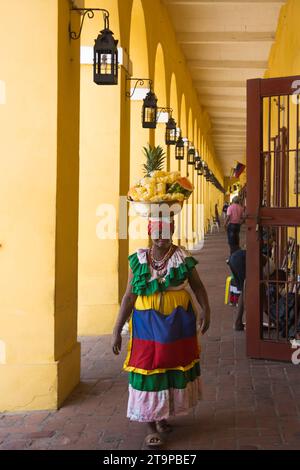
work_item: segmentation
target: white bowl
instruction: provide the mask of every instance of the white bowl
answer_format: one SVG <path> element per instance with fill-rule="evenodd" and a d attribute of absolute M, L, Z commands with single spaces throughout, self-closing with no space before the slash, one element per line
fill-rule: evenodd
<path fill-rule="evenodd" d="M 170 218 L 171 215 L 175 215 L 179 213 L 182 209 L 184 201 L 170 201 L 150 202 L 130 201 L 129 201 L 134 209 L 135 213 L 140 216 L 145 217 L 162 218 L 160 217 Z"/>

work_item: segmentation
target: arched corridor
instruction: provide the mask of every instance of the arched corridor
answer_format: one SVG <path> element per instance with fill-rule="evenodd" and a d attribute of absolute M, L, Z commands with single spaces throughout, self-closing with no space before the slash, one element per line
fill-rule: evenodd
<path fill-rule="evenodd" d="M 136 361 L 126 363 L 131 394 L 131 418 L 150 423 L 158 440 L 164 412 L 166 419 L 197 401 L 203 377 L 203 399 L 187 417 L 170 418 L 174 426 L 162 449 L 300 449 L 300 213 L 300 0 L 15 0 L 14 4 L 0 0 L 0 155 L 2 166 L 0 178 L 0 449 L 83 449 L 124 450 L 145 449 L 146 426 L 126 419 L 128 376 L 122 369 L 128 337 L 124 336 L 120 357 L 121 330 L 140 312 L 142 334 L 130 337 L 128 349 Z M 245 290 L 246 331 L 234 331 L 237 309 L 224 303 L 225 286 L 229 286 L 229 241 L 231 253 L 244 249 L 245 275 L 239 292 Z M 203 337 L 200 359 L 197 341 L 198 319 L 189 292 L 190 286 L 202 309 L 204 327 L 211 326 Z M 169 239 L 162 237 L 163 224 L 168 224 Z M 171 211 L 162 218 L 161 202 Z M 149 398 L 158 408 L 148 413 Z M 210 307 L 193 258 L 208 293 Z M 139 401 L 139 414 L 135 412 L 135 400 Z M 230 281 L 238 283 L 232 270 Z M 159 212 L 153 217 L 153 203 Z"/>

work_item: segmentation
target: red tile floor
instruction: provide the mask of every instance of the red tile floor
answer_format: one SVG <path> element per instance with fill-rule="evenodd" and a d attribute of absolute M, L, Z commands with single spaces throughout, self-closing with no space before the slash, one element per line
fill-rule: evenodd
<path fill-rule="evenodd" d="M 228 252 L 225 236 L 222 231 L 208 236 L 204 247 L 199 256 L 199 272 L 208 291 L 212 310 L 212 323 L 209 331 L 203 338 L 201 362 L 204 386 L 204 399 L 189 416 L 172 419 L 174 431 L 168 436 L 164 449 L 300 449 L 300 367 L 293 364 L 253 360 L 247 358 L 245 354 L 245 332 L 234 332 L 233 327 L 236 308 L 224 305 L 224 289 L 228 268 L 225 262 Z M 133 450 L 142 449 L 146 430 L 143 425 L 126 420 L 127 376 L 122 371 L 122 363 L 126 350 L 125 343 L 122 357 L 114 357 L 110 351 L 110 336 L 80 338 L 82 345 L 82 375 L 81 382 L 59 411 L 46 411 L 26 413 L 0 414 L 0 449 L 78 449 Z"/>

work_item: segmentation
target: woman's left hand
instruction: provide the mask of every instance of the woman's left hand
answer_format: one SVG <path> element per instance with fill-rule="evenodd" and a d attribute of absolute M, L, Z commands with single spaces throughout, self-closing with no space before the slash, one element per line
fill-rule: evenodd
<path fill-rule="evenodd" d="M 113 333 L 112 340 L 111 344 L 112 348 L 114 354 L 117 355 L 120 353 L 122 344 L 122 338 L 120 333 Z"/>
<path fill-rule="evenodd" d="M 210 324 L 210 311 L 205 311 L 201 317 L 200 322 L 200 326 L 202 335 L 204 335 L 209 328 Z"/>

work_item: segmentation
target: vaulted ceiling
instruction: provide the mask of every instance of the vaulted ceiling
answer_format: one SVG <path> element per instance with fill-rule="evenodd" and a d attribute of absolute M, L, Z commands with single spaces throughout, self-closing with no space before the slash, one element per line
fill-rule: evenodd
<path fill-rule="evenodd" d="M 236 160 L 244 163 L 246 148 L 246 80 L 253 78 L 262 78 L 267 67 L 271 46 L 274 41 L 281 5 L 286 4 L 284 0 L 161 0 L 167 7 L 172 22 L 180 45 L 185 56 L 194 81 L 194 85 L 199 95 L 199 101 L 208 110 L 212 123 L 212 133 L 216 154 L 222 166 L 225 175 L 229 175 L 230 171 Z"/>

